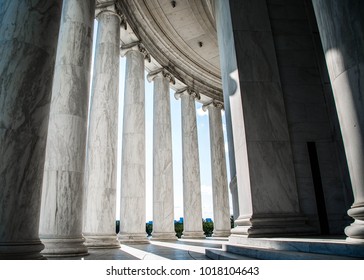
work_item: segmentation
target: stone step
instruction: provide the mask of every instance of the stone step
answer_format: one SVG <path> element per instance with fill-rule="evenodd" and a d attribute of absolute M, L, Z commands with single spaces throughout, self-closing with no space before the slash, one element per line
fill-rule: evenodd
<path fill-rule="evenodd" d="M 343 239 L 328 240 L 308 238 L 303 239 L 285 238 L 238 238 L 234 239 L 234 236 L 230 236 L 229 240 L 233 244 L 228 244 L 227 246 L 236 246 L 245 246 L 253 248 L 275 249 L 278 250 L 308 253 L 340 256 L 356 258 L 360 259 L 364 259 L 364 244 L 352 244 L 347 242 Z"/>
<path fill-rule="evenodd" d="M 234 254 L 235 255 L 246 257 L 252 259 L 277 260 L 353 260 L 357 258 L 343 256 L 322 254 L 315 253 L 311 253 L 296 251 L 292 251 L 275 249 L 271 249 L 255 247 L 242 246 L 230 245 L 226 245 L 220 250 L 233 255 L 228 255 L 232 258 Z M 206 254 L 210 258 L 210 252 L 207 252 L 210 249 L 206 249 Z M 212 253 L 216 253 L 216 251 Z"/>
<path fill-rule="evenodd" d="M 205 254 L 207 257 L 213 260 L 255 260 L 252 258 L 241 255 L 230 253 L 225 251 L 221 249 L 206 249 Z"/>

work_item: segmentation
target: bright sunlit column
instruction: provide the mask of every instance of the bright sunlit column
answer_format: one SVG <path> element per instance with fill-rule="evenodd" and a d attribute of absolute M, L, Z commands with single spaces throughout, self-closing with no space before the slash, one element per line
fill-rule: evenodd
<path fill-rule="evenodd" d="M 121 243 L 136 242 L 148 242 L 146 231 L 146 178 L 145 133 L 145 90 L 144 67 L 144 59 L 151 59 L 144 46 L 140 43 L 136 42 L 121 47 L 121 55 L 126 56 L 126 70 L 124 100 L 123 122 L 122 145 L 121 172 L 120 231 L 118 234 L 118 238 Z"/>
<path fill-rule="evenodd" d="M 208 110 L 209 120 L 210 141 L 211 157 L 212 190 L 213 202 L 213 207 L 214 225 L 213 236 L 220 237 L 225 237 L 229 236 L 231 227 L 230 222 L 230 214 L 228 192 L 227 176 L 225 152 L 224 136 L 223 132 L 221 112 L 223 108 L 223 104 L 217 101 L 212 102 L 203 106 L 204 111 Z"/>
<path fill-rule="evenodd" d="M 177 239 L 174 227 L 174 206 L 173 183 L 173 170 L 172 147 L 171 120 L 169 84 L 175 82 L 173 76 L 162 68 L 148 74 L 148 81 L 154 81 L 154 91 L 153 138 L 153 229 L 152 238 L 160 240 L 173 239 Z"/>
<path fill-rule="evenodd" d="M 86 163 L 85 186 L 84 227 L 83 235 L 86 239 L 85 246 L 93 248 L 112 248 L 120 246 L 115 233 L 116 199 L 117 150 L 118 112 L 119 74 L 120 40 L 120 27 L 121 19 L 115 8 L 114 4 L 97 9 L 98 28 L 96 46 L 94 69 L 89 121 L 87 158 Z"/>
<path fill-rule="evenodd" d="M 187 88 L 176 91 L 175 98 L 181 98 L 182 137 L 183 169 L 183 194 L 184 216 L 184 225 L 183 238 L 205 238 L 202 226 L 202 215 L 201 192 L 200 178 L 199 159 L 196 112 L 195 99 L 200 97 L 197 93 Z"/>

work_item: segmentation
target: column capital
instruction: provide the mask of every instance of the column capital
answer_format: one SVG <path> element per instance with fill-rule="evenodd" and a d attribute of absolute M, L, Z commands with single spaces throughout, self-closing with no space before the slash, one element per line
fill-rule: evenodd
<path fill-rule="evenodd" d="M 110 0 L 112 1 L 106 1 L 100 2 L 102 1 L 96 1 L 95 17 L 96 19 L 102 14 L 106 14 L 113 15 L 118 17 L 120 21 L 120 25 L 127 29 L 127 24 L 124 16 L 120 10 L 116 5 L 116 1 L 114 0 Z"/>
<path fill-rule="evenodd" d="M 127 44 L 124 44 L 124 45 L 120 47 L 120 54 L 121 56 L 125 56 L 126 55 L 128 51 L 135 50 L 141 52 L 145 59 L 147 59 L 150 64 L 151 60 L 151 57 L 149 53 L 145 47 L 141 42 L 142 41 L 138 41 Z"/>
<path fill-rule="evenodd" d="M 200 100 L 201 98 L 200 94 L 197 92 L 193 90 L 188 87 L 187 87 L 180 89 L 176 91 L 174 95 L 177 100 L 181 98 L 182 95 L 187 95 L 191 96 L 195 99 Z"/>
<path fill-rule="evenodd" d="M 154 79 L 155 78 L 159 76 L 166 78 L 169 82 L 170 83 L 174 85 L 175 83 L 175 79 L 173 75 L 168 71 L 163 68 L 162 68 L 155 70 L 148 73 L 147 78 L 149 82 L 153 81 Z"/>
<path fill-rule="evenodd" d="M 224 110 L 224 106 L 223 102 L 215 100 L 214 100 L 209 103 L 204 104 L 202 107 L 203 111 L 207 111 L 210 108 L 216 108 L 222 110 Z"/>

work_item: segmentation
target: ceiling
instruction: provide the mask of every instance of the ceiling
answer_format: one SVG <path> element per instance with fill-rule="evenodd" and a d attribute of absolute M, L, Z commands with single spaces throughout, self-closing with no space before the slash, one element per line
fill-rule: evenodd
<path fill-rule="evenodd" d="M 174 1 L 166 0 L 118 0 L 117 5 L 127 20 L 127 29 L 121 28 L 121 44 L 126 44 L 140 40 L 152 57 L 151 62 L 146 62 L 146 70 L 152 71 L 162 67 L 166 68 L 178 80 L 172 88 L 179 89 L 187 86 L 196 91 L 202 96 L 201 102 L 205 103 L 213 99 L 223 101 L 219 55 L 215 22 L 213 15 L 211 0 L 178 0 Z"/>

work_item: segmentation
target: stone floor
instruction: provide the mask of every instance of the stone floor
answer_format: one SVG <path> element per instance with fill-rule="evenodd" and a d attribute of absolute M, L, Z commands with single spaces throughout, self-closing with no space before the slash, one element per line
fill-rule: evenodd
<path fill-rule="evenodd" d="M 227 238 L 207 238 L 205 239 L 179 239 L 175 241 L 156 241 L 150 240 L 150 244 L 139 244 L 121 245 L 121 248 L 117 249 L 89 249 L 89 255 L 82 257 L 53 258 L 59 260 L 82 260 L 80 259 L 89 260 L 206 260 L 210 259 L 205 256 L 205 248 L 222 249 L 222 244 L 226 244 L 228 240 Z"/>
<path fill-rule="evenodd" d="M 49 258 L 47 259 L 68 260 L 164 260 L 210 260 L 204 253 L 207 248 L 211 252 L 220 250 L 213 250 L 225 248 L 228 244 L 228 238 L 216 238 L 212 237 L 204 239 L 179 239 L 175 241 L 154 241 L 151 239 L 149 244 L 135 244 L 121 245 L 121 248 L 113 249 L 89 249 L 89 255 L 83 257 Z M 261 253 L 262 248 L 267 256 L 258 257 L 264 259 L 271 259 L 271 254 L 294 254 L 293 259 L 299 259 L 300 255 L 310 253 L 324 254 L 318 257 L 326 259 L 335 259 L 335 255 L 347 256 L 362 259 L 364 255 L 363 251 L 364 245 L 358 246 L 354 246 L 345 242 L 345 238 L 332 236 L 326 238 L 321 236 L 317 237 L 311 236 L 306 238 L 302 237 L 298 238 L 271 238 L 241 239 L 234 250 L 239 250 L 238 246 L 246 245 L 254 248 Z M 254 255 L 246 254 L 246 249 L 244 254 L 237 253 L 240 259 L 250 260 L 258 258 Z M 285 255 L 281 258 L 276 256 L 273 259 L 291 259 L 293 257 Z M 210 254 L 210 258 L 215 258 Z M 232 247 L 231 244 L 227 247 Z"/>

